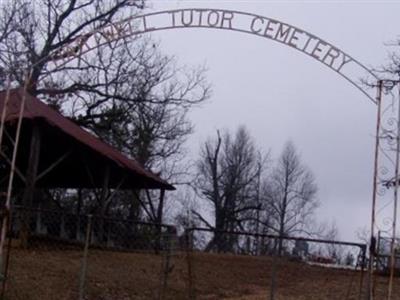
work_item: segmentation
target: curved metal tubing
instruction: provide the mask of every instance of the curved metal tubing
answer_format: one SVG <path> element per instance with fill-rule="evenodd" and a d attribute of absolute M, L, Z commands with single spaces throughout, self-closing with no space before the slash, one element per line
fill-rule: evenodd
<path fill-rule="evenodd" d="M 213 9 L 193 9 L 168 10 L 130 17 L 119 22 L 110 24 L 89 33 L 79 36 L 68 45 L 51 53 L 52 61 L 57 65 L 64 65 L 86 53 L 103 45 L 136 35 L 163 30 L 190 28 L 203 28 L 235 31 L 254 35 L 272 40 L 281 43 L 307 55 L 328 67 L 343 77 L 372 101 L 376 105 L 374 90 L 366 87 L 362 80 L 366 78 L 375 81 L 379 79 L 371 70 L 348 54 L 331 44 L 313 34 L 292 25 L 270 18 L 254 14 L 231 10 Z"/>

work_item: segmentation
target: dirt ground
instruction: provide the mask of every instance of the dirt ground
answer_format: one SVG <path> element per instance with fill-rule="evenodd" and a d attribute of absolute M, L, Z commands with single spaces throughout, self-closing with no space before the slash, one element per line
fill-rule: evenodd
<path fill-rule="evenodd" d="M 169 299 L 173 300 L 188 299 L 212 300 L 216 299 L 247 300 L 269 299 L 273 258 L 269 257 L 258 257 L 216 254 L 194 253 L 188 256 L 184 253 L 176 253 L 171 258 L 167 273 L 166 256 L 141 253 L 126 253 L 95 250 L 91 250 L 89 254 L 87 273 L 85 285 L 85 299 L 92 300 Z M 25 250 L 13 249 L 11 255 L 9 280 L 7 286 L 6 299 L 43 300 L 78 300 L 79 280 L 81 272 L 82 252 L 74 250 Z M 293 262 L 282 259 L 276 261 L 276 299 L 299 300 L 327 299 L 332 300 L 359 299 L 361 272 L 333 269 L 308 265 L 301 262 Z M 385 299 L 388 278 L 384 277 L 377 277 L 377 299 Z M 394 299 L 400 299 L 400 280 L 396 279 L 394 287 Z M 363 293 L 365 293 L 366 281 L 364 277 Z M 166 282 L 164 277 L 168 273 Z"/>

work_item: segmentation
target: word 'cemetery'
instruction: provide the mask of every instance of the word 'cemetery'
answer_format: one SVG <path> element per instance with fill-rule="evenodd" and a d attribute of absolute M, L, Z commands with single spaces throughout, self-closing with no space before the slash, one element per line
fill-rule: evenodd
<path fill-rule="evenodd" d="M 331 44 L 325 42 L 318 38 L 292 26 L 264 17 L 246 14 L 249 18 L 250 22 L 247 24 L 240 24 L 233 22 L 237 13 L 229 11 L 210 10 L 193 9 L 189 10 L 183 10 L 170 12 L 171 15 L 172 27 L 210 27 L 244 31 L 269 38 L 288 45 L 297 49 L 319 60 L 339 72 L 345 64 L 349 63 L 352 59 Z"/>

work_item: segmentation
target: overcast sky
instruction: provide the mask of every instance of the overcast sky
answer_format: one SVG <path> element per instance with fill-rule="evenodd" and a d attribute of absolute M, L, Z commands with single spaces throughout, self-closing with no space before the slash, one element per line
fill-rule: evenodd
<path fill-rule="evenodd" d="M 356 230 L 361 227 L 369 227 L 373 168 L 374 130 L 376 118 L 376 106 L 343 78 L 319 62 L 287 46 L 265 39 L 236 32 L 205 29 L 178 29 L 152 33 L 153 37 L 160 41 L 163 52 L 177 57 L 179 63 L 183 65 L 206 65 L 209 69 L 207 76 L 213 87 L 213 94 L 209 101 L 190 115 L 197 129 L 188 144 L 192 156 L 197 156 L 201 142 L 220 128 L 236 129 L 239 124 L 246 125 L 260 146 L 266 150 L 271 149 L 273 158 L 278 156 L 284 143 L 290 139 L 295 143 L 305 164 L 309 166 L 314 173 L 318 183 L 321 206 L 318 211 L 318 219 L 323 220 L 336 220 L 342 239 L 352 239 Z M 223 8 L 254 13 L 288 23 L 314 34 L 338 47 L 369 67 L 375 67 L 385 63 L 390 48 L 384 44 L 400 37 L 400 1 L 200 1 L 163 1 L 153 1 L 153 10 L 185 8 Z"/>

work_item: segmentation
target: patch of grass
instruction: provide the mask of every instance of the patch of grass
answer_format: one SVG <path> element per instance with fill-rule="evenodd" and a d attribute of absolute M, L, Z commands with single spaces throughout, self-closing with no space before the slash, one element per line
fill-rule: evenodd
<path fill-rule="evenodd" d="M 81 268 L 82 252 L 75 249 L 65 250 L 23 250 L 14 248 L 11 255 L 9 281 L 7 287 L 7 299 L 20 300 L 78 300 L 79 277 Z M 162 284 L 163 264 L 163 256 L 143 253 L 129 253 L 95 250 L 91 250 L 89 254 L 86 284 L 86 300 L 107 300 L 158 299 Z M 271 279 L 272 257 L 261 257 L 198 253 L 193 253 L 191 261 L 193 272 L 192 280 L 197 298 L 201 300 L 210 299 L 255 300 L 268 298 Z M 300 300 L 327 299 L 332 300 L 357 299 L 360 282 L 360 272 L 311 266 L 301 262 L 291 262 L 281 258 L 278 262 L 277 275 L 277 300 Z M 171 266 L 164 299 L 178 300 L 189 299 L 189 289 L 188 265 L 185 253 L 178 253 L 171 258 Z M 385 298 L 388 277 L 377 277 L 377 300 Z M 396 277 L 394 299 L 400 299 L 400 281 Z M 366 276 L 363 281 L 366 285 Z"/>

